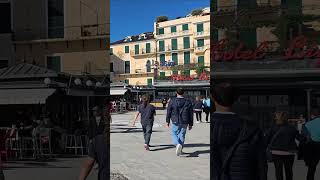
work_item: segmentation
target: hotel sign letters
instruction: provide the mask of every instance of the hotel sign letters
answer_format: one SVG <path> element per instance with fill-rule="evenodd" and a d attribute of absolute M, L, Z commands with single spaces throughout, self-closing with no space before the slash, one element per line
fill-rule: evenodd
<path fill-rule="evenodd" d="M 228 44 L 228 39 L 223 39 L 218 42 L 212 46 L 212 61 L 231 61 L 248 60 L 246 61 L 264 59 L 267 54 L 266 50 L 270 46 L 270 42 L 264 42 L 259 45 L 259 47 L 254 50 L 245 50 L 245 44 L 241 43 L 233 50 L 225 50 Z M 299 36 L 293 40 L 287 49 L 284 53 L 283 58 L 285 60 L 301 59 L 308 58 L 320 58 L 320 50 L 318 47 L 317 43 L 313 42 L 312 41 L 311 46 L 307 47 L 310 43 L 308 42 L 307 38 L 303 36 Z"/>

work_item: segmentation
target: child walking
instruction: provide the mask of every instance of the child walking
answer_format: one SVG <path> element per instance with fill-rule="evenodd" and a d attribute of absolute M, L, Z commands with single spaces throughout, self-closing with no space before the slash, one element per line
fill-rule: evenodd
<path fill-rule="evenodd" d="M 156 114 L 156 108 L 152 105 L 150 104 L 150 100 L 149 96 L 144 95 L 143 97 L 142 95 L 142 104 L 138 106 L 138 111 L 134 119 L 132 126 L 135 127 L 135 123 L 140 114 L 141 116 L 141 123 L 143 130 L 144 139 L 145 141 L 144 146 L 145 150 L 149 151 L 149 145 L 152 132 L 153 123 L 154 121 L 154 117 Z"/>

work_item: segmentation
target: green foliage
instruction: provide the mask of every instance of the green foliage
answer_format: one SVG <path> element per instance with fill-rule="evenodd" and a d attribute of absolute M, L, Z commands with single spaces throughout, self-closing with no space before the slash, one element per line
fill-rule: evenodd
<path fill-rule="evenodd" d="M 203 10 L 201 9 L 196 9 L 192 11 L 191 14 L 193 16 L 198 16 L 202 14 Z"/>
<path fill-rule="evenodd" d="M 158 16 L 156 19 L 156 21 L 157 23 L 162 22 L 168 21 L 168 17 L 166 16 Z"/>

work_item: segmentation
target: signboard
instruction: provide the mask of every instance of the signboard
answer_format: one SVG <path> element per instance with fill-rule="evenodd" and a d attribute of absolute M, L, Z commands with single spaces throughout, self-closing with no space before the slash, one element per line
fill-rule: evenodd
<path fill-rule="evenodd" d="M 162 61 L 164 62 L 160 62 L 160 66 L 163 67 L 172 67 L 176 65 L 177 64 L 173 61 Z"/>
<path fill-rule="evenodd" d="M 228 44 L 228 39 L 223 39 L 212 45 L 212 52 L 211 57 L 213 61 L 239 61 L 243 60 L 247 61 L 264 59 L 267 54 L 266 50 L 267 50 L 271 43 L 269 42 L 265 42 L 261 43 L 259 47 L 254 50 L 245 50 L 245 46 L 244 43 L 240 43 L 239 46 L 232 50 L 225 50 Z M 282 60 L 292 60 L 303 59 L 307 58 L 312 59 L 319 58 L 319 65 L 320 63 L 320 50 L 317 43 L 314 41 L 309 42 L 307 38 L 303 36 L 298 36 L 300 37 L 294 38 L 282 56 Z"/>

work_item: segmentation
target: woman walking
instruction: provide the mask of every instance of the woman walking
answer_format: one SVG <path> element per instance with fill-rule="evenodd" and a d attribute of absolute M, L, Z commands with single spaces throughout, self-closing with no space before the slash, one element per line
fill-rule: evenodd
<path fill-rule="evenodd" d="M 298 130 L 293 126 L 288 123 L 288 116 L 287 112 L 276 112 L 275 117 L 275 126 L 270 130 L 268 134 L 267 139 L 269 143 L 269 148 L 271 152 L 272 156 L 272 161 L 274 162 L 276 179 L 279 180 L 283 180 L 283 167 L 285 172 L 286 180 L 293 180 L 293 167 L 295 156 L 297 152 L 297 145 L 295 141 L 298 138 L 299 134 Z"/>
<path fill-rule="evenodd" d="M 138 107 L 138 111 L 133 122 L 132 126 L 135 127 L 135 123 L 140 114 L 141 116 L 141 124 L 143 129 L 144 141 L 145 139 L 144 147 L 147 151 L 150 150 L 149 147 L 150 140 L 152 132 L 153 123 L 154 121 L 154 117 L 156 114 L 156 109 L 152 104 L 151 106 L 149 97 L 144 95 L 143 97 L 142 95 L 142 104 Z"/>
<path fill-rule="evenodd" d="M 198 123 L 202 122 L 202 115 L 203 103 L 200 98 L 199 95 L 197 98 L 196 96 L 196 101 L 194 105 L 194 113 L 196 114 L 196 118 L 197 122 Z"/>

